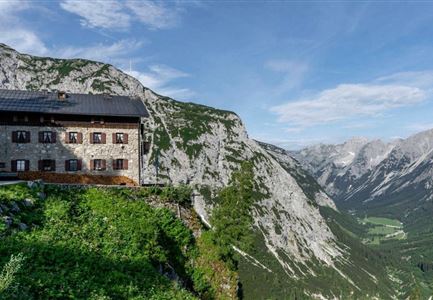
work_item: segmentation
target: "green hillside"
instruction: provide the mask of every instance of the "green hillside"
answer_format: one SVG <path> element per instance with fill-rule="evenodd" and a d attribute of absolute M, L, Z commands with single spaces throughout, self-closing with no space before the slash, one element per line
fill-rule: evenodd
<path fill-rule="evenodd" d="M 0 268 L 7 264 L 11 256 L 24 258 L 20 269 L 14 274 L 12 283 L 2 291 L 1 287 L 5 274 L 0 274 L 0 299 L 7 299 L 222 299 L 229 299 L 236 296 L 237 276 L 216 254 L 217 250 L 205 233 L 195 239 L 192 230 L 199 232 L 202 228 L 197 218 L 186 201 L 189 197 L 187 188 L 145 189 L 136 190 L 109 188 L 64 188 L 45 186 L 46 199 L 39 187 L 31 189 L 24 185 L 0 187 L 0 202 L 3 213 L 13 210 L 13 223 L 0 227 Z M 181 203 L 182 222 L 175 214 L 177 203 Z"/>

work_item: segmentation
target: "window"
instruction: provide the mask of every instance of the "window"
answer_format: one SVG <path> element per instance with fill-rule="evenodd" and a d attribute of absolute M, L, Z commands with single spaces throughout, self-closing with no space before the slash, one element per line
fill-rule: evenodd
<path fill-rule="evenodd" d="M 30 164 L 29 160 L 25 160 L 22 159 L 18 160 L 12 160 L 11 163 L 11 170 L 12 172 L 16 172 L 29 171 Z"/>
<path fill-rule="evenodd" d="M 50 132 L 43 132 L 43 142 L 46 143 L 51 143 L 52 141 L 52 133 Z"/>
<path fill-rule="evenodd" d="M 93 160 L 93 170 L 103 170 L 103 161 L 100 159 L 97 159 Z"/>
<path fill-rule="evenodd" d="M 55 132 L 47 131 L 42 131 L 44 132 L 39 132 L 39 142 L 42 143 L 55 143 L 56 141 L 56 139 Z"/>
<path fill-rule="evenodd" d="M 78 143 L 78 132 L 69 132 L 69 143 L 73 143 L 74 144 Z"/>
<path fill-rule="evenodd" d="M 126 133 L 113 133 L 112 136 L 112 140 L 113 144 L 128 144 L 128 134 Z"/>
<path fill-rule="evenodd" d="M 113 170 L 127 170 L 128 168 L 128 160 L 124 159 L 116 159 L 114 160 L 113 161 Z"/>
<path fill-rule="evenodd" d="M 123 159 L 116 159 L 115 162 L 115 169 L 118 170 L 122 170 L 123 168 Z"/>
<path fill-rule="evenodd" d="M 16 171 L 25 171 L 26 169 L 26 161 L 24 160 L 17 160 L 16 163 Z"/>
<path fill-rule="evenodd" d="M 93 133 L 93 143 L 97 144 L 101 144 L 102 142 L 102 133 Z"/>
<path fill-rule="evenodd" d="M 80 160 L 75 159 L 65 160 L 65 171 L 71 171 L 75 172 L 76 171 L 80 171 L 82 167 L 82 161 Z"/>
<path fill-rule="evenodd" d="M 124 142 L 124 134 L 122 133 L 116 133 L 116 143 L 119 144 L 123 144 Z"/>
<path fill-rule="evenodd" d="M 0 162 L 0 168 L 6 168 L 6 163 L 2 162 Z"/>
<path fill-rule="evenodd" d="M 69 160 L 69 171 L 77 171 L 78 169 L 78 160 L 74 159 L 73 160 Z"/>
<path fill-rule="evenodd" d="M 44 160 L 40 160 L 39 163 L 39 170 L 42 171 L 55 171 L 55 160 L 50 160 L 46 159 Z"/>
<path fill-rule="evenodd" d="M 13 142 L 20 143 L 26 143 L 30 142 L 30 132 L 26 131 L 17 131 L 13 132 L 13 138 L 12 136 Z"/>

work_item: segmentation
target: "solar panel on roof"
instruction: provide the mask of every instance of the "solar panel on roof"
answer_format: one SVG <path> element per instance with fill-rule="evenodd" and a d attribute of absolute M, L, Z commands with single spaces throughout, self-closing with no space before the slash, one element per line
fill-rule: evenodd
<path fill-rule="evenodd" d="M 148 113 L 144 105 L 141 100 L 132 98 L 125 96 L 112 96 L 109 100 L 105 95 L 75 94 L 68 94 L 67 98 L 63 100 L 59 100 L 56 93 L 52 93 L 33 91 L 9 90 L 0 89 L 0 111 L 15 111 L 63 114 L 86 115 L 118 116 L 141 117 L 149 117 Z"/>

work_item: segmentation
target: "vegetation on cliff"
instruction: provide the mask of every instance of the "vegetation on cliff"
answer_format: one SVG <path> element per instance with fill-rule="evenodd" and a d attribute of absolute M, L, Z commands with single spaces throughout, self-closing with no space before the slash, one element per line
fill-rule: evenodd
<path fill-rule="evenodd" d="M 0 188 L 0 203 L 13 202 L 18 203 L 28 198 L 33 199 L 34 203 L 30 208 L 21 207 L 14 217 L 14 222 L 27 222 L 29 228 L 20 231 L 16 226 L 2 227 L 0 235 L 0 266 L 6 266 L 12 255 L 21 255 L 25 258 L 20 269 L 14 273 L 14 286 L 20 286 L 16 289 L 6 288 L 2 293 L 2 297 L 9 293 L 10 297 L 20 299 L 62 299 L 69 298 L 92 299 L 228 299 L 236 297 L 237 277 L 215 253 L 219 252 L 206 236 L 195 237 L 192 230 L 186 226 L 166 204 L 180 205 L 188 211 L 188 201 L 191 191 L 187 188 L 154 188 L 133 190 L 125 188 L 61 188 L 47 185 L 43 191 L 22 185 Z M 191 219 L 195 217 L 189 210 Z"/>

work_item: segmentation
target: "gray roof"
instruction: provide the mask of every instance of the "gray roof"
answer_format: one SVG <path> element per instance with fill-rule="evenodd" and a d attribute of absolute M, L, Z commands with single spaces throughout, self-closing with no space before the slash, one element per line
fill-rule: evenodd
<path fill-rule="evenodd" d="M 47 92 L 11 90 L 0 89 L 0 111 L 25 112 L 47 113 L 56 114 L 81 115 L 113 116 L 136 117 L 149 117 L 148 113 L 144 105 L 141 100 L 132 98 L 125 96 L 110 96 L 101 94 L 97 95 L 85 94 L 73 94 L 67 93 L 67 98 L 59 101 L 57 92 Z"/>

